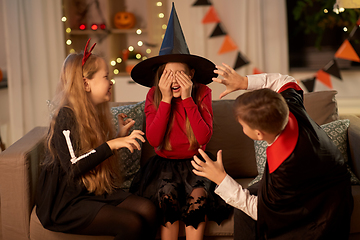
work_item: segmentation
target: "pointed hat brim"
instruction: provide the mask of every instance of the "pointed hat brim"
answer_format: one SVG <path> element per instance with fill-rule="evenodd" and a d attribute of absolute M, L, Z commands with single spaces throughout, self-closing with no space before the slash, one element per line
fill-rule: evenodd
<path fill-rule="evenodd" d="M 190 54 L 187 44 L 185 40 L 177 14 L 173 3 L 171 12 L 164 38 L 158 56 L 149 58 L 137 64 L 131 71 L 131 76 L 134 81 L 144 86 L 151 87 L 153 86 L 155 74 L 159 66 L 171 62 L 180 62 L 188 64 L 190 68 L 195 69 L 194 81 L 205 84 L 212 82 L 212 78 L 218 76 L 214 72 L 215 68 L 215 64 L 206 58 Z"/>
<path fill-rule="evenodd" d="M 154 84 L 154 80 L 156 72 L 158 67 L 169 62 L 180 62 L 188 64 L 190 68 L 195 69 L 195 74 L 193 79 L 197 82 L 204 84 L 208 84 L 212 82 L 212 78 L 219 76 L 213 72 L 216 68 L 214 63 L 202 57 L 194 55 L 188 54 L 170 54 L 168 55 L 163 55 L 149 58 L 139 63 L 132 69 L 131 74 L 132 79 L 139 84 L 148 87 L 152 87 Z"/>

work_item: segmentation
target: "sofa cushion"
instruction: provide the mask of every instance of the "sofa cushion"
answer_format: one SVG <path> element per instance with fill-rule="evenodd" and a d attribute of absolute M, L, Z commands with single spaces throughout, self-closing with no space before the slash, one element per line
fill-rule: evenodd
<path fill-rule="evenodd" d="M 129 188 L 135 173 L 139 170 L 140 166 L 141 150 L 136 150 L 132 153 L 126 148 L 120 149 L 118 154 L 123 178 L 124 182 L 123 183 L 122 188 L 127 189 Z M 143 130 L 144 115 L 144 111 L 145 101 L 144 101 L 129 105 L 124 105 L 111 108 L 111 112 L 113 116 L 113 121 L 115 125 L 117 132 L 119 129 L 118 120 L 117 116 L 121 113 L 126 114 L 128 118 L 135 120 L 135 124 L 130 130 L 130 132 L 134 130 Z M 142 146 L 142 142 L 139 140 L 140 146 Z"/>
<path fill-rule="evenodd" d="M 360 184 L 360 181 L 352 171 L 348 163 L 347 135 L 347 130 L 351 122 L 347 119 L 337 120 L 326 124 L 320 125 L 327 134 L 330 137 L 344 157 L 344 159 L 351 177 L 351 182 L 354 186 Z M 259 181 L 262 177 L 264 170 L 266 162 L 266 153 L 267 143 L 264 141 L 259 141 L 255 140 L 254 143 L 258 173 L 257 177 L 252 181 L 250 182 L 249 186 Z"/>
<path fill-rule="evenodd" d="M 304 105 L 307 112 L 310 116 L 316 123 L 320 125 L 334 121 L 339 119 L 337 104 L 335 97 L 338 91 L 334 90 L 330 90 L 328 91 L 321 91 L 305 93 L 304 96 Z"/>
<path fill-rule="evenodd" d="M 244 134 L 241 126 L 236 120 L 233 114 L 233 106 L 234 100 L 213 100 L 212 105 L 214 118 L 213 125 L 213 134 L 206 148 L 206 150 L 210 152 L 216 156 L 218 150 L 223 149 L 223 162 L 225 170 L 233 178 L 255 177 L 257 173 L 253 141 Z"/>
<path fill-rule="evenodd" d="M 347 130 L 350 125 L 350 120 L 346 119 L 342 120 L 340 120 L 334 121 L 326 124 L 320 125 L 323 129 L 332 140 L 338 148 L 344 157 L 345 162 L 347 166 L 349 172 L 351 176 L 351 183 L 354 185 L 359 185 L 360 181 L 352 171 L 349 165 L 348 158 Z"/>

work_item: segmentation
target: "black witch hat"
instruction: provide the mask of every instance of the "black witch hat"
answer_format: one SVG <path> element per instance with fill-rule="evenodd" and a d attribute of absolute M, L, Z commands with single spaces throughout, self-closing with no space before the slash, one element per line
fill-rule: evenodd
<path fill-rule="evenodd" d="M 190 54 L 176 11 L 173 2 L 172 5 L 172 9 L 165 34 L 158 56 L 149 58 L 137 64 L 131 71 L 131 76 L 134 81 L 146 87 L 152 87 L 153 85 L 155 74 L 159 66 L 169 62 L 178 62 L 187 63 L 190 67 L 195 69 L 194 80 L 200 83 L 205 84 L 212 82 L 212 78 L 218 76 L 213 72 L 216 68 L 214 63 L 207 59 L 202 57 Z"/>

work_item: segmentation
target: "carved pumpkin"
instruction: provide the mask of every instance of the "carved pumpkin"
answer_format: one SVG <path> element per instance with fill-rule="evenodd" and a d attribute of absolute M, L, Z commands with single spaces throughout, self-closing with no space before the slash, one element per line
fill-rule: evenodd
<path fill-rule="evenodd" d="M 136 19 L 134 14 L 130 12 L 119 12 L 115 14 L 114 21 L 114 26 L 119 29 L 130 29 L 134 27 L 136 23 Z"/>

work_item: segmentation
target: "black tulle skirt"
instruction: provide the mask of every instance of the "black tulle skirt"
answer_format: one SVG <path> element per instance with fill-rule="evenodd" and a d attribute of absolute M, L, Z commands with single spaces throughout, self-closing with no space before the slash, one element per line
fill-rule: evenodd
<path fill-rule="evenodd" d="M 219 196 L 214 193 L 215 184 L 206 178 L 195 175 L 192 171 L 193 167 L 191 163 L 192 158 L 188 159 L 167 159 L 156 155 L 147 161 L 147 162 L 139 171 L 134 178 L 129 191 L 135 194 L 150 199 L 155 205 L 159 207 L 159 211 L 161 215 L 162 225 L 168 222 L 173 223 L 179 220 L 183 221 L 187 227 L 190 225 L 197 228 L 199 223 L 205 221 L 205 215 L 209 221 L 214 221 L 219 225 L 224 220 L 228 218 L 233 208 L 225 203 Z M 193 189 L 201 188 L 205 190 L 205 194 L 194 198 Z"/>

